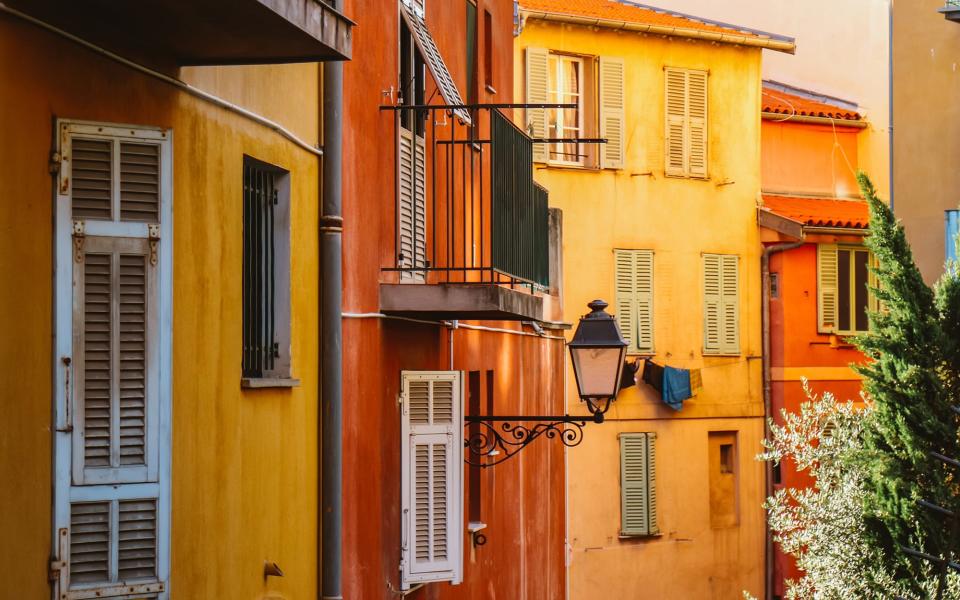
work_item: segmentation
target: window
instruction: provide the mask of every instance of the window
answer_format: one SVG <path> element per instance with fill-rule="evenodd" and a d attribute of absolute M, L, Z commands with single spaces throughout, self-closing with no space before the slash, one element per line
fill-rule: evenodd
<path fill-rule="evenodd" d="M 770 298 L 775 299 L 780 299 L 780 288 L 779 273 L 769 273 L 769 290 Z"/>
<path fill-rule="evenodd" d="M 405 590 L 418 583 L 444 581 L 458 584 L 462 579 L 463 546 L 462 542 L 463 520 L 462 476 L 463 472 L 462 373 L 455 371 L 404 371 L 401 375 L 401 393 L 402 409 L 400 446 L 401 454 L 401 498 L 402 538 L 401 587 Z"/>
<path fill-rule="evenodd" d="M 477 103 L 477 45 L 478 41 L 477 36 L 477 5 L 475 0 L 466 0 L 466 69 L 467 75 L 466 90 L 467 102 L 471 104 Z"/>
<path fill-rule="evenodd" d="M 665 68 L 665 138 L 666 142 L 665 157 L 665 174 L 669 176 L 700 178 L 707 178 L 707 72 L 673 68 Z"/>
<path fill-rule="evenodd" d="M 869 269 L 871 258 L 868 250 L 860 246 L 840 246 L 832 244 L 819 244 L 818 249 L 818 330 L 823 333 L 852 334 L 869 331 L 869 311 L 873 302 L 870 290 L 871 275 Z"/>
<path fill-rule="evenodd" d="M 739 278 L 738 255 L 703 254 L 704 326 L 704 354 L 735 355 L 740 353 L 739 341 Z"/>
<path fill-rule="evenodd" d="M 487 91 L 491 93 L 497 93 L 493 86 L 494 82 L 494 62 L 493 45 L 493 21 L 492 16 L 489 10 L 484 10 L 484 79 Z"/>
<path fill-rule="evenodd" d="M 957 250 L 958 233 L 960 233 L 960 210 L 945 210 L 945 259 L 948 261 L 955 261 L 958 259 Z"/>
<path fill-rule="evenodd" d="M 289 280 L 290 258 L 289 235 L 289 173 L 281 169 L 246 156 L 243 162 L 243 233 L 242 322 L 243 334 L 242 371 L 244 385 L 257 388 L 265 380 L 290 379 L 290 319 Z"/>
<path fill-rule="evenodd" d="M 738 499 L 737 432 L 708 432 L 708 446 L 710 471 L 709 476 L 710 494 L 709 492 L 711 527 L 716 528 L 724 528 L 738 525 Z"/>
<path fill-rule="evenodd" d="M 620 433 L 619 438 L 620 443 L 621 505 L 621 536 L 646 536 L 658 534 L 656 491 L 656 433 Z"/>
<path fill-rule="evenodd" d="M 534 144 L 534 161 L 560 165 L 611 168 L 622 168 L 624 152 L 624 64 L 622 59 L 611 57 L 586 57 L 555 53 L 542 48 L 528 47 L 526 51 L 526 102 L 532 104 L 574 104 L 574 108 L 530 108 L 526 110 L 527 132 L 535 139 L 571 139 L 596 136 L 597 131 L 608 143 L 601 145 L 554 142 Z"/>
<path fill-rule="evenodd" d="M 167 427 L 170 417 L 170 334 L 172 237 L 170 200 L 172 186 L 170 132 L 153 129 L 86 123 L 60 122 L 58 139 L 61 162 L 58 204 L 72 208 L 57 214 L 57 303 L 55 389 L 64 390 L 55 406 L 55 463 L 54 526 L 57 536 L 54 576 L 56 598 L 87 598 L 132 595 L 166 599 L 165 584 L 169 577 L 170 441 Z"/>
<path fill-rule="evenodd" d="M 653 269 L 654 252 L 647 250 L 623 250 L 619 249 L 614 251 L 615 259 L 615 279 L 616 317 L 621 333 L 628 344 L 628 353 L 639 354 L 654 354 L 653 318 L 653 288 L 654 284 Z"/>

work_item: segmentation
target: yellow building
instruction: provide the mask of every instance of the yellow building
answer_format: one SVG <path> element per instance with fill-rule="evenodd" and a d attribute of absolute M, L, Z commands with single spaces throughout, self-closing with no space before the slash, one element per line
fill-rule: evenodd
<path fill-rule="evenodd" d="M 576 322 L 585 303 L 597 297 L 609 300 L 634 357 L 653 361 L 642 367 L 653 385 L 641 381 L 621 393 L 601 425 L 588 425 L 581 445 L 568 451 L 568 533 L 571 598 L 738 599 L 744 589 L 762 597 L 764 586 L 764 466 L 755 460 L 764 431 L 761 363 L 760 242 L 756 224 L 760 179 L 761 56 L 763 49 L 792 53 L 793 39 L 606 0 L 521 0 L 515 49 L 516 95 L 527 103 L 568 104 L 563 108 L 529 109 L 518 116 L 535 138 L 605 138 L 605 145 L 544 142 L 536 153 L 535 179 L 551 190 L 550 203 L 563 211 L 563 321 Z M 696 396 L 670 407 L 657 389 L 657 366 L 675 368 L 680 379 L 689 377 Z M 584 412 L 571 392 L 567 409 Z"/>
<path fill-rule="evenodd" d="M 174 1 L 76 7 L 56 2 L 15 0 L 0 4 L 0 281 L 0 398 L 0 574 L 7 598 L 295 599 L 318 597 L 319 533 L 319 233 L 321 61 L 348 58 L 350 21 L 321 3 L 290 11 L 291 3 L 254 0 L 201 2 L 187 10 Z M 275 562 L 284 576 L 266 576 Z M 223 67 L 234 63 L 266 66 Z"/>

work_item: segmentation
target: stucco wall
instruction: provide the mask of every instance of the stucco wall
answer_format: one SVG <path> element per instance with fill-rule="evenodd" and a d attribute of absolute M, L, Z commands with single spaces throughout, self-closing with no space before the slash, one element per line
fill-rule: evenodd
<path fill-rule="evenodd" d="M 36 28 L 6 16 L 0 17 L 0 83 L 4 90 L 0 113 L 0 275 L 7 284 L 0 286 L 0 395 L 4 411 L 0 434 L 0 579 L 21 598 L 48 598 L 47 566 L 51 553 L 51 350 L 52 186 L 48 170 L 54 117 L 158 126 L 173 129 L 173 305 L 172 596 L 186 598 L 213 598 L 314 597 L 317 586 L 317 262 L 318 159 L 266 128 L 194 98 Z M 245 153 L 291 171 L 293 373 L 302 384 L 291 390 L 241 391 L 242 162 Z M 316 141 L 317 65 L 303 65 L 228 74 L 244 80 L 244 100 Z M 263 560 L 277 561 L 286 575 L 263 582 Z M 220 92 L 218 82 L 198 75 L 200 84 Z"/>

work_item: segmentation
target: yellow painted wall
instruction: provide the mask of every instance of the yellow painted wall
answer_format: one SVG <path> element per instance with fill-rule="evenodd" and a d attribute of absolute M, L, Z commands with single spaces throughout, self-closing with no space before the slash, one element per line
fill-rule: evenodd
<path fill-rule="evenodd" d="M 760 185 L 760 120 L 761 50 L 528 20 L 515 45 L 516 98 L 524 98 L 524 47 L 534 46 L 587 55 L 606 55 L 625 58 L 626 150 L 624 169 L 603 171 L 536 166 L 535 179 L 550 190 L 550 206 L 563 209 L 564 320 L 575 323 L 592 298 L 614 299 L 614 248 L 654 249 L 654 309 L 656 360 L 677 368 L 702 368 L 704 391 L 676 413 L 646 384 L 624 391 L 609 412 L 606 424 L 588 426 L 583 444 L 568 451 L 569 539 L 572 547 L 571 598 L 728 599 L 740 597 L 741 589 L 763 594 L 763 466 L 752 458 L 760 449 L 762 420 L 759 240 L 755 214 Z M 708 70 L 709 181 L 664 177 L 664 72 L 665 66 Z M 657 491 L 662 537 L 619 540 L 620 512 L 618 432 L 658 432 Z M 735 358 L 702 356 L 702 252 L 740 255 L 740 291 L 741 355 Z M 712 530 L 709 515 L 708 432 L 738 431 L 739 525 Z M 581 411 L 570 374 L 569 410 Z"/>
<path fill-rule="evenodd" d="M 173 129 L 174 179 L 172 549 L 171 593 L 174 598 L 315 598 L 317 586 L 317 447 L 318 159 L 263 126 L 192 97 L 13 18 L 0 15 L 0 283 L 0 504 L 0 581 L 20 598 L 49 598 L 46 570 L 51 551 L 51 347 L 52 187 L 48 166 L 54 117 L 156 126 Z M 293 375 L 302 382 L 296 389 L 241 391 L 242 160 L 245 153 L 291 171 Z M 212 92 L 230 95 L 232 82 L 242 81 L 243 100 L 312 141 L 317 140 L 318 65 L 221 69 L 215 76 L 194 70 L 188 75 Z M 286 575 L 263 583 L 263 561 L 277 561 Z"/>

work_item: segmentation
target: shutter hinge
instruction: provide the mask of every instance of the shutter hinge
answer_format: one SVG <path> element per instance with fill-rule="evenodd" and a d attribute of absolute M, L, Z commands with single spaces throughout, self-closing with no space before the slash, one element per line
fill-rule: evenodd
<path fill-rule="evenodd" d="M 57 560 L 52 560 L 49 566 L 48 581 L 55 582 L 59 580 L 61 571 L 67 567 L 65 561 Z"/>
<path fill-rule="evenodd" d="M 78 264 L 83 262 L 83 246 L 85 238 L 85 222 L 82 220 L 74 220 L 72 227 L 72 235 L 75 252 L 75 260 Z"/>
<path fill-rule="evenodd" d="M 158 262 L 158 247 L 160 239 L 160 224 L 148 224 L 148 231 L 150 254 L 149 261 L 152 266 L 156 266 Z"/>
<path fill-rule="evenodd" d="M 49 172 L 54 175 L 59 174 L 61 167 L 61 154 L 55 150 L 51 152 L 49 167 Z"/>

